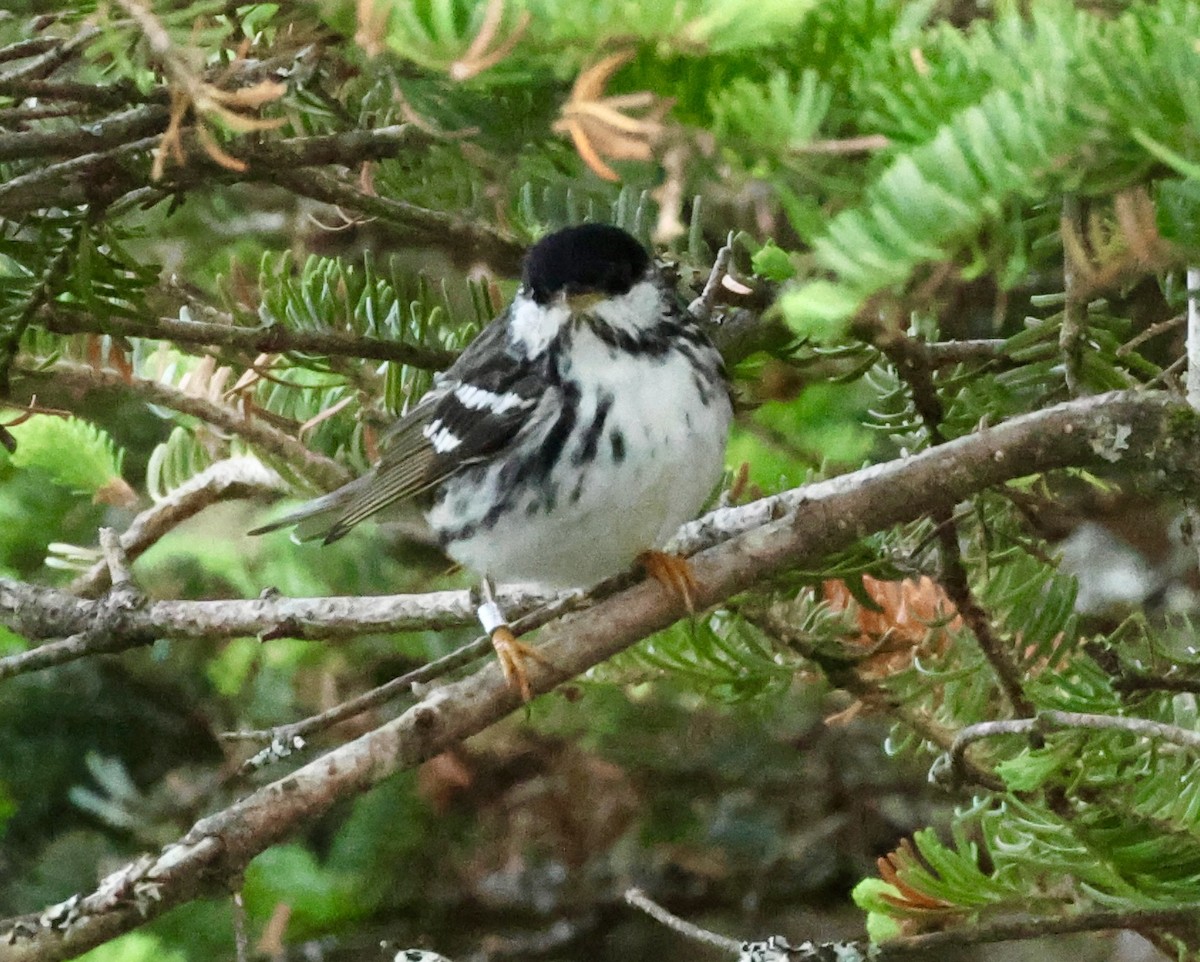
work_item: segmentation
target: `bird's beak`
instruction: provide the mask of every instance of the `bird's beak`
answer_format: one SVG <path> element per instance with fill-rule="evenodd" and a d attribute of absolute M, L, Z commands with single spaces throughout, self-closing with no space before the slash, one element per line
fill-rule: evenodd
<path fill-rule="evenodd" d="M 585 313 L 605 299 L 605 295 L 601 292 L 587 291 L 585 292 L 568 292 L 563 295 L 566 305 L 572 314 Z"/>

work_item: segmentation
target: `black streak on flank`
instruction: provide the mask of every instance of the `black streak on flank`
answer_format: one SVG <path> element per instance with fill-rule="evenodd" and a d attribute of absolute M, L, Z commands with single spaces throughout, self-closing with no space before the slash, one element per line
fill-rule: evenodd
<path fill-rule="evenodd" d="M 600 398 L 597 404 L 596 412 L 591 422 L 583 434 L 581 443 L 579 448 L 572 457 L 572 463 L 577 466 L 592 462 L 596 456 L 600 437 L 602 436 L 607 417 L 613 402 L 613 395 L 606 394 Z"/>
<path fill-rule="evenodd" d="M 610 435 L 610 440 L 612 459 L 615 464 L 619 464 L 624 461 L 626 453 L 625 439 L 623 433 L 618 429 L 614 429 Z"/>

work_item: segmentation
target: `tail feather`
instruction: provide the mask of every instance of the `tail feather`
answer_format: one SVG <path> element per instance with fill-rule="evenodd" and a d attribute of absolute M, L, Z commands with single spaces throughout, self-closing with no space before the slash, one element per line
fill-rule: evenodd
<path fill-rule="evenodd" d="M 353 484 L 307 502 L 291 513 L 275 521 L 249 531 L 250 535 L 259 535 L 294 526 L 293 539 L 302 542 L 322 539 L 326 543 L 330 543 L 345 535 L 350 528 L 340 522 L 355 493 Z"/>

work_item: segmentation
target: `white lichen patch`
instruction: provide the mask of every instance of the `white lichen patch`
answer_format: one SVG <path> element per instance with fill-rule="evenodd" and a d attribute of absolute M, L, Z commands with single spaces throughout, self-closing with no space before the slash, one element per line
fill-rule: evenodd
<path fill-rule="evenodd" d="M 1091 447 L 1098 456 L 1111 463 L 1118 463 L 1122 457 L 1122 453 L 1129 449 L 1129 439 L 1132 434 L 1132 426 L 1128 424 L 1112 424 L 1102 433 L 1091 441 Z"/>

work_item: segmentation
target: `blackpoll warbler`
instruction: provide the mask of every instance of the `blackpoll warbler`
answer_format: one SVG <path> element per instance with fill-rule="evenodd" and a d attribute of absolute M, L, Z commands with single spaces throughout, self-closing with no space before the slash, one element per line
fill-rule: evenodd
<path fill-rule="evenodd" d="M 721 474 L 731 406 L 722 359 L 693 318 L 680 307 L 644 248 L 632 236 L 613 226 L 586 224 L 552 233 L 529 250 L 521 286 L 510 306 L 479 335 L 427 393 L 384 437 L 382 459 L 366 475 L 253 534 L 296 524 L 298 538 L 334 541 L 362 520 L 407 499 L 416 499 L 443 548 L 452 558 L 483 577 L 488 602 L 480 608 L 480 620 L 492 636 L 507 678 L 527 699 L 531 692 L 519 657 L 532 651 L 515 640 L 491 597 L 491 582 L 532 583 L 559 588 L 583 588 L 628 569 L 639 557 L 651 573 L 690 600 L 686 563 L 656 551 L 705 504 Z"/>

